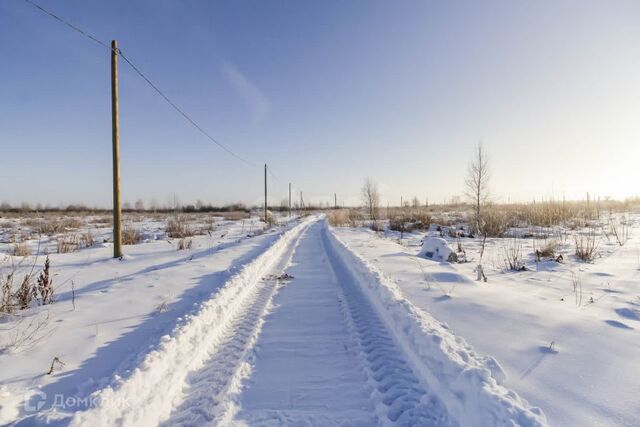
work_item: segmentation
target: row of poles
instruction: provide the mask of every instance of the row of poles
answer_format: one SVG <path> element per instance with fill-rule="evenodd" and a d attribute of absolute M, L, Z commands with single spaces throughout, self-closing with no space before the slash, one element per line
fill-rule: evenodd
<path fill-rule="evenodd" d="M 114 258 L 120 258 L 123 256 L 122 247 L 122 214 L 121 201 L 120 178 L 120 159 L 119 126 L 118 83 L 118 57 L 119 53 L 116 40 L 111 40 L 111 90 L 112 112 L 112 144 L 113 166 L 113 226 Z M 268 223 L 268 184 L 267 179 L 268 167 L 266 163 L 264 166 L 264 222 Z M 291 183 L 288 184 L 288 215 L 291 216 L 292 204 L 292 190 Z M 304 207 L 304 199 L 300 191 L 300 206 Z M 334 204 L 337 208 L 337 195 L 334 193 Z"/>

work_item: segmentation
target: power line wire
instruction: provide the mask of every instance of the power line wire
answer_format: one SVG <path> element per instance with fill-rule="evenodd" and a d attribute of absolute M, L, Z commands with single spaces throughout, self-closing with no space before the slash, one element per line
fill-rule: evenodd
<path fill-rule="evenodd" d="M 240 156 L 235 153 L 212 136 L 200 126 L 192 119 L 179 107 L 170 99 L 143 73 L 124 55 L 119 48 L 119 54 L 137 74 L 151 86 L 164 100 L 198 130 L 209 139 L 229 154 L 250 166 L 256 166 L 256 165 Z"/>
<path fill-rule="evenodd" d="M 111 50 L 111 47 L 106 43 L 86 32 L 64 19 L 55 14 L 30 0 L 24 0 L 29 4 L 38 9 L 42 12 L 46 14 L 55 19 L 86 37 L 106 48 Z"/>
<path fill-rule="evenodd" d="M 283 182 L 271 171 L 271 167 L 267 164 L 267 170 L 270 175 L 277 181 L 281 183 Z"/>
<path fill-rule="evenodd" d="M 125 62 L 148 84 L 175 110 L 202 134 L 229 154 L 250 166 L 257 166 L 234 152 L 212 136 L 192 119 L 166 95 L 130 60 L 123 54 L 121 49 L 117 49 L 117 54 L 122 57 Z M 51 17 L 100 45 L 112 51 L 111 46 L 76 26 L 52 12 L 35 3 L 31 0 L 24 1 Z"/>

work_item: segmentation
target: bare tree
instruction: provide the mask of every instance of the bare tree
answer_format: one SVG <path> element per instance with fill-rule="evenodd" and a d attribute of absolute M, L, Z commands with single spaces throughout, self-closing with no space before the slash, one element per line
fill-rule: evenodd
<path fill-rule="evenodd" d="M 380 196 L 378 191 L 377 184 L 369 178 L 366 178 L 364 184 L 362 188 L 362 196 L 363 202 L 369 213 L 370 217 L 373 221 L 377 221 L 380 200 Z"/>
<path fill-rule="evenodd" d="M 489 179 L 490 179 L 488 158 L 484 150 L 482 143 L 480 141 L 475 150 L 474 157 L 469 165 L 467 178 L 465 183 L 467 196 L 472 203 L 474 208 L 474 220 L 476 232 L 480 232 L 482 221 L 482 208 L 489 198 Z"/>

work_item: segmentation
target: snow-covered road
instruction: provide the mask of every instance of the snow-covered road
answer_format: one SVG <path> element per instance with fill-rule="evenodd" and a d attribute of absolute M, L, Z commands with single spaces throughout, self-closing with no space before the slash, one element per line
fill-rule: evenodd
<path fill-rule="evenodd" d="M 342 272 L 339 260 L 325 242 L 327 232 L 325 223 L 319 222 L 312 225 L 302 237 L 288 271 L 295 278 L 281 290 L 274 300 L 275 307 L 266 320 L 256 346 L 252 371 L 248 373 L 245 387 L 237 398 L 239 411 L 234 422 L 251 425 L 389 425 L 446 425 L 446 413 L 438 401 L 421 400 L 426 393 L 375 312 L 355 283 Z"/>
<path fill-rule="evenodd" d="M 322 218 L 310 217 L 287 231 L 225 283 L 213 296 L 187 317 L 148 354 L 130 376 L 93 394 L 96 404 L 87 410 L 49 416 L 61 425 L 93 426 L 218 425 L 393 426 L 506 425 L 545 426 L 545 417 L 539 409 L 531 407 L 516 394 L 500 385 L 500 370 L 492 359 L 477 355 L 467 344 L 426 313 L 421 312 L 404 299 L 394 285 L 347 249 Z"/>

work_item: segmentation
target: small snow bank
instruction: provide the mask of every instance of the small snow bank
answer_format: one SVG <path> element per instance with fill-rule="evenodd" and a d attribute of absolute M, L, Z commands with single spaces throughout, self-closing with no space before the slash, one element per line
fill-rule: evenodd
<path fill-rule="evenodd" d="M 418 255 L 419 256 L 428 258 L 437 261 L 457 262 L 458 258 L 456 253 L 450 247 L 445 239 L 440 237 L 436 237 L 426 236 L 423 240 L 422 247 Z"/>
<path fill-rule="evenodd" d="M 124 425 L 147 426 L 156 425 L 167 418 L 173 408 L 182 398 L 182 389 L 187 375 L 202 365 L 219 344 L 221 338 L 230 321 L 237 312 L 242 309 L 243 303 L 251 296 L 257 282 L 263 278 L 279 261 L 309 224 L 317 219 L 311 217 L 285 233 L 268 249 L 229 280 L 213 298 L 200 304 L 199 309 L 192 315 L 186 316 L 182 324 L 178 325 L 170 335 L 164 336 L 160 345 L 148 354 L 127 380 L 101 390 L 88 397 L 93 402 L 97 402 L 96 406 L 87 411 L 74 413 L 70 425 L 77 426 L 93 426 Z"/>
<path fill-rule="evenodd" d="M 494 358 L 479 356 L 462 338 L 456 336 L 444 325 L 425 312 L 418 309 L 405 299 L 396 283 L 382 274 L 379 270 L 351 251 L 334 233 L 326 231 L 330 248 L 344 264 L 345 268 L 353 277 L 354 282 L 359 283 L 364 292 L 394 335 L 399 345 L 404 351 L 414 370 L 431 392 L 441 399 L 452 419 L 462 426 L 547 426 L 546 418 L 539 408 L 532 407 L 514 392 L 501 385 L 507 376 Z"/>

